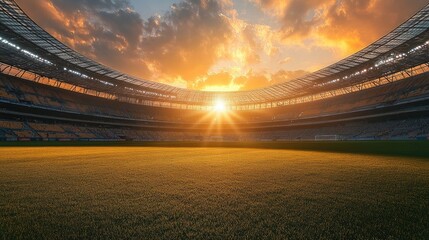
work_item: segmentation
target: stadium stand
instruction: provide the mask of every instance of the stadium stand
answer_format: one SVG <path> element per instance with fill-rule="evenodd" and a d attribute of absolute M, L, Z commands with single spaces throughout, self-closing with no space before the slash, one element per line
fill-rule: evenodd
<path fill-rule="evenodd" d="M 7 141 L 53 140 L 64 141 L 78 140 L 83 141 L 248 141 L 319 140 L 324 138 L 338 140 L 390 140 L 428 139 L 429 127 L 429 9 L 428 5 L 396 29 L 364 49 L 337 63 L 298 79 L 251 91 L 225 93 L 193 91 L 135 78 L 108 68 L 77 53 L 65 46 L 38 26 L 11 0 L 0 0 L 0 116 L 0 140 Z M 224 116 L 213 112 L 213 104 L 218 98 L 225 99 L 229 112 Z"/>

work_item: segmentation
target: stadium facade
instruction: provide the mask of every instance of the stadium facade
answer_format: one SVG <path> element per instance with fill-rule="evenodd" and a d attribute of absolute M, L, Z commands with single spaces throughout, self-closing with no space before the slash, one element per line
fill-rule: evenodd
<path fill-rule="evenodd" d="M 397 28 L 364 49 L 332 65 L 298 79 L 251 91 L 231 92 L 205 92 L 179 88 L 133 77 L 102 65 L 79 54 L 54 38 L 30 19 L 13 0 L 0 0 L 0 140 L 75 140 L 90 141 L 95 140 L 128 141 L 265 141 L 298 140 L 334 140 L 429 139 L 429 4 Z M 221 100 L 228 113 L 216 112 L 216 103 Z"/>

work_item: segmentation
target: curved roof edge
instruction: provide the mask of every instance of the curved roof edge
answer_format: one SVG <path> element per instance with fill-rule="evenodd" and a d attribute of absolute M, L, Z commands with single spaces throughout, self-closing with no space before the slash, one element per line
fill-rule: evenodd
<path fill-rule="evenodd" d="M 321 83 L 340 78 L 369 63 L 374 64 L 386 54 L 413 40 L 422 34 L 428 32 L 429 26 L 429 4 L 394 30 L 370 45 L 354 54 L 334 64 L 300 78 L 259 89 L 235 92 L 206 92 L 180 88 L 157 82 L 141 79 L 122 73 L 83 56 L 65 45 L 48 33 L 27 16 L 21 8 L 12 0 L 0 0 L 0 23 L 30 43 L 40 48 L 50 59 L 62 61 L 90 77 L 85 81 L 90 81 L 94 78 L 111 83 L 110 90 L 128 94 L 144 94 L 148 91 L 152 91 L 169 96 L 181 101 L 196 102 L 205 102 L 212 101 L 220 96 L 224 97 L 233 102 L 254 102 L 289 97 Z M 102 87 L 100 82 L 94 82 L 93 87 Z M 128 84 L 122 89 L 118 89 L 120 83 Z M 64 76 L 58 75 L 58 79 Z"/>

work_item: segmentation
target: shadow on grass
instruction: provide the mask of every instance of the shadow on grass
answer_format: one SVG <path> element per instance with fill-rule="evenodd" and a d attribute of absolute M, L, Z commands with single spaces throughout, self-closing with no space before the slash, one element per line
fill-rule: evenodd
<path fill-rule="evenodd" d="M 429 159 L 429 141 L 316 141 L 311 141 L 271 142 L 135 142 L 131 141 L 111 142 L 85 141 L 68 141 L 64 142 L 58 141 L 33 141 L 31 142 L 0 142 L 0 147 L 4 146 L 15 147 L 59 147 L 72 146 L 105 147 L 193 147 L 211 147 L 234 148 L 250 148 L 273 149 L 284 149 L 310 151 L 334 152 L 345 153 L 370 154 L 393 156 L 404 156 L 417 157 Z"/>

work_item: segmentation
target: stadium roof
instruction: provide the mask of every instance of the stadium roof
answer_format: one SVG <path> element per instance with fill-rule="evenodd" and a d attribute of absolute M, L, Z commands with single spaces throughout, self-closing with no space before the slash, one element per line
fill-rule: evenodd
<path fill-rule="evenodd" d="M 193 103 L 202 103 L 212 102 L 221 97 L 231 103 L 236 104 L 259 103 L 294 97 L 328 89 L 332 89 L 370 80 L 397 71 L 428 62 L 428 54 L 409 57 L 407 55 L 414 47 L 426 43 L 429 38 L 429 4 L 400 26 L 382 38 L 360 51 L 332 65 L 300 78 L 256 90 L 236 92 L 205 92 L 179 88 L 160 83 L 133 77 L 105 66 L 82 55 L 71 49 L 53 37 L 29 18 L 13 0 L 0 0 L 0 44 L 0 62 L 15 66 L 28 71 L 86 88 L 106 92 L 152 99 L 162 99 L 176 102 Z M 399 55 L 399 60 L 407 59 L 401 62 L 397 61 Z"/>

